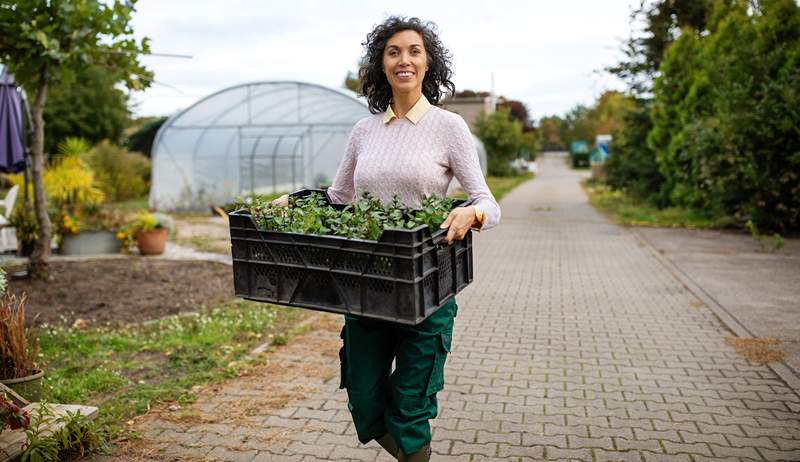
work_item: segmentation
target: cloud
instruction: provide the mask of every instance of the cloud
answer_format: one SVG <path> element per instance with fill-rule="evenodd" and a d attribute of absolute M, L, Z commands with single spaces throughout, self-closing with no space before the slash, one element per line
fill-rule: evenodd
<path fill-rule="evenodd" d="M 199 98 L 229 86 L 248 81 L 285 79 L 306 81 L 339 88 L 348 70 L 355 70 L 362 52 L 361 43 L 373 26 L 390 14 L 419 15 L 438 24 L 442 40 L 454 54 L 455 82 L 460 89 L 489 90 L 492 71 L 495 75 L 497 93 L 509 98 L 522 100 L 534 116 L 564 112 L 577 103 L 590 103 L 604 88 L 622 88 L 620 83 L 595 71 L 616 62 L 620 40 L 628 35 L 629 0 L 544 2 L 486 1 L 425 1 L 417 0 L 381 2 L 367 1 L 330 2 L 299 0 L 287 2 L 239 1 L 171 1 L 139 0 L 134 20 L 136 35 L 151 37 L 151 49 L 157 53 L 190 54 L 192 60 L 151 56 L 142 59 L 155 72 L 156 84 L 145 92 L 133 95 L 138 115 L 170 114 L 193 103 Z"/>

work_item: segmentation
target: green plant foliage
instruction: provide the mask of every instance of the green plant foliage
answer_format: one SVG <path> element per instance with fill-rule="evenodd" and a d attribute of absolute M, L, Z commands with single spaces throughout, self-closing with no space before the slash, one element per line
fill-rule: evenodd
<path fill-rule="evenodd" d="M 517 120 L 511 117 L 509 107 L 499 107 L 495 112 L 488 116 L 480 115 L 476 122 L 476 134 L 481 140 L 486 148 L 487 154 L 488 171 L 490 175 L 501 176 L 510 176 L 514 173 L 509 162 L 520 157 L 533 158 L 538 151 L 538 140 L 532 132 L 524 133 L 522 124 Z"/>
<path fill-rule="evenodd" d="M 628 115 L 621 131 L 616 134 L 611 157 L 607 166 L 610 186 L 628 191 L 661 207 L 675 206 L 701 210 L 712 216 L 731 216 L 742 228 L 749 222 L 764 232 L 791 233 L 800 231 L 800 54 L 800 6 L 793 0 L 688 2 L 662 0 L 640 9 L 637 14 L 646 13 L 646 28 L 654 34 L 647 40 L 641 37 L 630 42 L 629 61 L 623 68 L 629 77 L 656 76 L 650 84 L 632 85 L 630 89 L 635 95 L 651 92 L 652 100 L 640 99 Z"/>
<path fill-rule="evenodd" d="M 392 202 L 386 206 L 368 192 L 363 191 L 354 202 L 340 210 L 330 205 L 325 197 L 317 193 L 312 193 L 302 198 L 290 197 L 288 207 L 279 206 L 253 197 L 248 204 L 241 205 L 248 208 L 253 219 L 260 229 L 271 231 L 282 231 L 309 234 L 335 235 L 350 238 L 377 240 L 386 228 L 412 229 L 421 225 L 426 225 L 435 230 L 447 217 L 453 207 L 454 199 L 432 195 L 424 198 L 419 209 L 408 208 L 395 196 Z"/>
<path fill-rule="evenodd" d="M 79 412 L 67 411 L 65 415 L 57 417 L 48 402 L 41 402 L 30 415 L 30 424 L 26 429 L 26 445 L 20 459 L 23 462 L 53 462 L 65 460 L 73 460 L 74 456 L 84 456 L 103 443 L 104 439 L 97 430 L 97 425 Z M 51 433 L 46 431 L 54 426 L 60 426 L 61 428 Z"/>
<path fill-rule="evenodd" d="M 109 201 L 118 202 L 134 199 L 144 196 L 149 192 L 151 168 L 150 161 L 147 157 L 112 144 L 108 141 L 103 141 L 84 155 L 85 161 L 91 168 L 95 175 L 97 183 Z"/>
<path fill-rule="evenodd" d="M 128 98 L 127 94 L 115 86 L 119 79 L 111 72 L 97 66 L 86 66 L 76 72 L 73 80 L 57 82 L 50 88 L 44 113 L 45 127 L 45 151 L 52 153 L 58 141 L 68 137 L 81 137 L 94 144 L 106 139 L 119 142 L 124 129 L 129 124 Z"/>
<path fill-rule="evenodd" d="M 646 200 L 651 203 L 663 207 L 669 202 L 661 195 L 664 178 L 659 170 L 655 154 L 647 145 L 647 138 L 652 126 L 650 104 L 649 100 L 636 100 L 636 105 L 626 113 L 622 129 L 615 132 L 611 147 L 612 154 L 606 162 L 607 174 L 607 182 L 611 187 L 631 194 L 634 198 Z"/>
<path fill-rule="evenodd" d="M 92 148 L 90 144 L 85 138 L 69 136 L 58 143 L 56 151 L 59 156 L 84 155 Z"/>
<path fill-rule="evenodd" d="M 632 10 L 630 24 L 635 27 L 622 49 L 623 59 L 615 65 L 608 67 L 606 70 L 627 82 L 631 94 L 641 98 L 652 92 L 653 81 L 659 70 L 665 51 L 676 38 L 681 30 L 689 29 L 699 32 L 704 30 L 711 8 L 712 0 L 658 0 L 639 2 L 639 6 Z"/>
<path fill-rule="evenodd" d="M 661 76 L 656 80 L 653 113 L 653 129 L 648 139 L 648 146 L 656 152 L 660 171 L 664 176 L 672 203 L 725 212 L 744 222 L 751 219 L 760 229 L 783 232 L 800 230 L 800 110 L 800 14 L 800 7 L 792 0 L 770 0 L 759 2 L 760 9 L 751 9 L 747 2 L 719 3 L 709 21 L 709 34 L 698 34 L 687 31 L 666 51 L 661 68 Z"/>

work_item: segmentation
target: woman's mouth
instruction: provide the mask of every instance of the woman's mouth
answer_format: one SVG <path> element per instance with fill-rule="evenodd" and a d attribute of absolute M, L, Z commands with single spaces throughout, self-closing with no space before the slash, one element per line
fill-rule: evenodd
<path fill-rule="evenodd" d="M 399 71 L 401 72 L 396 72 L 395 74 L 398 79 L 402 81 L 406 80 L 412 80 L 415 74 L 413 72 L 409 71 Z"/>

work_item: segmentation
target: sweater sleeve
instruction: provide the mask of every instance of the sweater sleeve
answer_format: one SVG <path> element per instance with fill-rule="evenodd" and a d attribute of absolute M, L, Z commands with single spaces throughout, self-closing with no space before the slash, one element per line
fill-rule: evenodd
<path fill-rule="evenodd" d="M 482 172 L 480 165 L 477 151 L 473 137 L 465 121 L 461 117 L 456 115 L 455 127 L 448 134 L 449 141 L 448 145 L 450 168 L 479 212 L 483 212 L 485 218 L 481 230 L 486 230 L 496 226 L 499 222 L 501 215 L 500 207 L 489 189 Z"/>
<path fill-rule="evenodd" d="M 344 156 L 339 166 L 332 185 L 327 190 L 328 195 L 333 203 L 343 204 L 352 202 L 355 195 L 354 178 L 354 174 L 363 131 L 360 128 L 363 121 L 359 121 L 352 129 L 346 145 Z"/>

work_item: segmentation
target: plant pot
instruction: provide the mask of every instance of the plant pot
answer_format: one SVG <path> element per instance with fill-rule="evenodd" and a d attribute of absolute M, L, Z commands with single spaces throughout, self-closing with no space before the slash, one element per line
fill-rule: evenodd
<path fill-rule="evenodd" d="M 164 228 L 159 228 L 149 231 L 137 231 L 136 234 L 137 245 L 141 255 L 159 255 L 163 253 L 165 248 L 166 242 L 168 238 L 168 229 Z"/>
<path fill-rule="evenodd" d="M 44 374 L 44 370 L 38 370 L 32 375 L 26 377 L 11 379 L 0 380 L 0 382 L 10 388 L 30 402 L 37 402 L 41 400 L 42 384 L 42 379 Z"/>
<path fill-rule="evenodd" d="M 60 248 L 60 253 L 64 255 L 81 255 L 104 254 L 110 254 L 119 253 L 121 247 L 121 243 L 116 237 L 114 232 L 102 230 L 104 231 L 87 231 L 72 235 L 67 235 L 62 237 Z"/>

